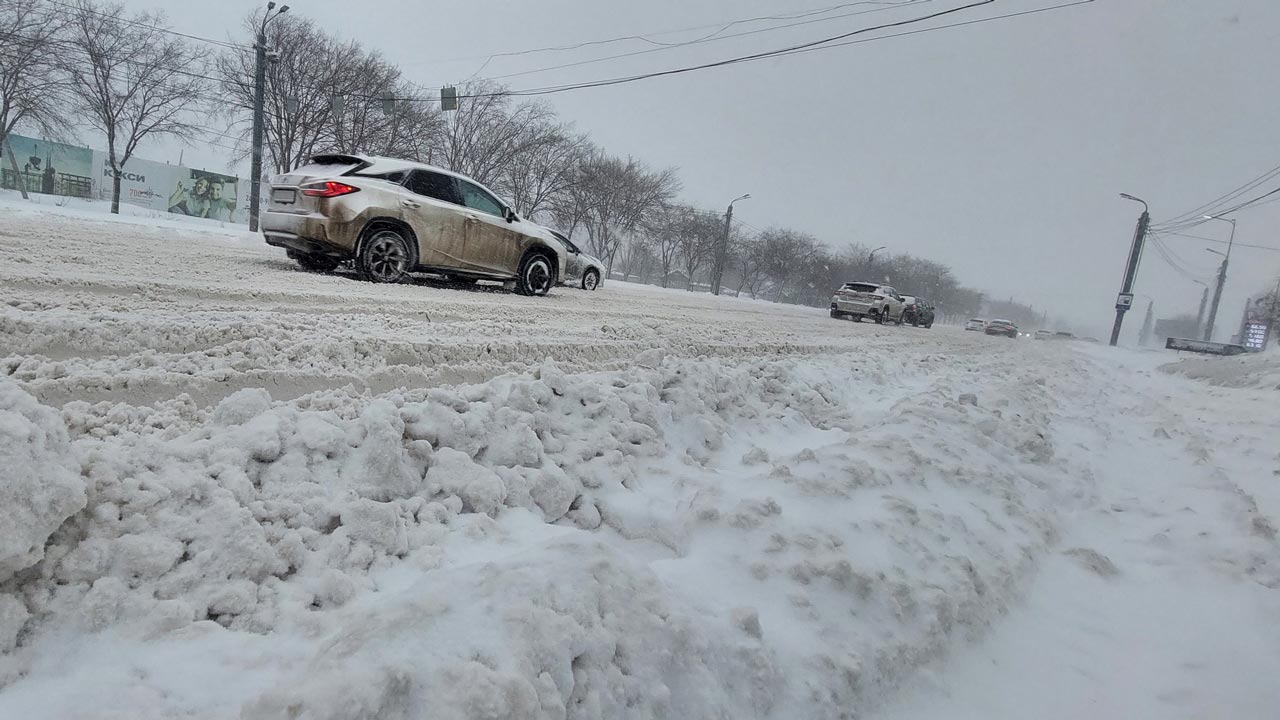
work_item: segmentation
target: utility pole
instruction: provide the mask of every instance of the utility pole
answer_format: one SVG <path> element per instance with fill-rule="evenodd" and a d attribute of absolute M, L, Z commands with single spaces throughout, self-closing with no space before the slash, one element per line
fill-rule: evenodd
<path fill-rule="evenodd" d="M 1132 242 L 1120 293 L 1117 297 L 1116 308 L 1116 315 L 1110 340 L 1111 347 L 1117 345 L 1125 313 L 1132 304 L 1132 291 L 1150 219 L 1148 206 L 1144 201 L 1131 195 L 1121 193 L 1121 197 L 1130 200 L 1143 204 L 1144 210 L 1139 219 Z"/>
<path fill-rule="evenodd" d="M 713 265 L 710 281 L 712 295 L 720 295 L 721 283 L 727 257 L 727 250 L 730 238 L 733 206 L 738 201 L 751 198 L 750 194 L 744 194 L 729 203 L 725 215 L 724 231 L 717 247 L 715 261 Z M 692 278 L 688 281 L 692 284 Z"/>
<path fill-rule="evenodd" d="M 1204 320 L 1205 312 L 1208 301 L 1209 290 L 1208 285 L 1204 285 L 1197 315 L 1196 334 L 1201 336 L 1204 326 Z"/>
<path fill-rule="evenodd" d="M 1149 300 L 1143 324 L 1140 333 L 1140 346 L 1146 346 L 1149 344 L 1153 327 L 1153 301 Z"/>
<path fill-rule="evenodd" d="M 270 20 L 287 12 L 290 6 L 284 5 L 273 16 L 272 12 L 275 8 L 275 2 L 268 2 L 267 9 L 259 30 L 254 47 L 255 53 L 255 80 L 252 139 L 251 187 L 249 205 L 249 231 L 254 232 L 258 231 L 261 194 L 261 183 L 263 156 L 265 75 L 267 58 L 267 45 L 266 28 Z"/>
<path fill-rule="evenodd" d="M 1207 215 L 1202 217 L 1207 220 L 1218 220 L 1230 223 L 1232 228 L 1226 254 L 1207 248 L 1206 250 L 1223 256 L 1224 258 L 1220 266 L 1215 289 L 1202 339 L 1207 342 L 1211 341 L 1217 314 L 1226 279 L 1230 254 L 1232 248 L 1236 226 L 1236 220 Z"/>
<path fill-rule="evenodd" d="M 1264 337 L 1264 342 L 1263 349 L 1265 350 L 1268 343 L 1271 337 L 1277 334 L 1277 323 L 1280 322 L 1280 295 L 1280 279 L 1278 277 L 1276 287 L 1273 293 L 1270 312 L 1267 321 L 1267 331 Z"/>

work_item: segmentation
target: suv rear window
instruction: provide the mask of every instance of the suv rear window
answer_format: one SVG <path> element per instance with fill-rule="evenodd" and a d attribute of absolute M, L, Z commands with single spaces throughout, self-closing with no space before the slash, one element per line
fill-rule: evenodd
<path fill-rule="evenodd" d="M 842 289 L 866 293 L 874 293 L 878 291 L 879 286 L 865 283 L 846 283 Z"/>
<path fill-rule="evenodd" d="M 401 171 L 394 171 L 378 173 L 368 172 L 360 172 L 350 173 L 355 176 L 381 179 L 398 184 L 403 184 L 407 175 L 407 171 L 399 170 Z"/>
<path fill-rule="evenodd" d="M 312 177 L 318 177 L 322 176 L 333 177 L 341 176 L 361 167 L 360 163 L 346 163 L 312 162 L 294 169 L 290 174 L 295 175 L 302 175 Z"/>

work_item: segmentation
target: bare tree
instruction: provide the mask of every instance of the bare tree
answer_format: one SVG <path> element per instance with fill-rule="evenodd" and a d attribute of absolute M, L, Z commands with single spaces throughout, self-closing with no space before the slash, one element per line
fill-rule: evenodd
<path fill-rule="evenodd" d="M 72 15 L 68 42 L 83 55 L 71 69 L 74 95 L 87 122 L 106 136 L 109 163 L 113 178 L 111 213 L 119 213 L 120 174 L 142 140 L 152 136 L 193 137 L 199 128 L 189 113 L 201 103 L 203 82 L 198 76 L 205 62 L 202 53 L 179 38 L 162 32 L 164 17 L 159 14 L 140 13 L 127 17 L 122 5 L 97 5 L 87 0 L 78 0 Z"/>
<path fill-rule="evenodd" d="M 63 54 L 54 50 L 66 27 L 65 19 L 46 3 L 38 0 L 0 0 L 0 150 L 8 136 L 17 126 L 30 126 L 46 134 L 57 135 L 68 128 L 67 96 L 68 78 L 59 60 Z M 0 162 L 7 162 L 7 158 L 0 157 Z"/>
<path fill-rule="evenodd" d="M 545 106 L 534 103 L 515 104 L 500 85 L 485 81 L 464 86 L 461 91 L 457 109 L 449 113 L 435 153 L 434 162 L 471 177 L 486 185 L 499 185 L 505 168 L 515 159 L 547 143 L 555 143 L 562 135 L 553 112 Z"/>
<path fill-rule="evenodd" d="M 520 149 L 503 168 L 496 188 L 507 194 L 519 214 L 530 217 L 552 214 L 557 200 L 567 194 L 578 177 L 576 170 L 584 154 L 591 147 L 585 136 L 574 134 L 569 126 L 543 119 L 526 128 L 517 145 Z"/>
<path fill-rule="evenodd" d="M 633 158 L 620 159 L 598 151 L 580 164 L 580 179 L 574 190 L 593 199 L 586 205 L 585 222 L 592 248 L 610 270 L 623 238 L 635 232 L 644 216 L 668 202 L 680 188 L 674 170 L 652 171 Z"/>
<path fill-rule="evenodd" d="M 663 288 L 668 287 L 671 274 L 675 264 L 679 247 L 679 239 L 682 228 L 683 214 L 686 208 L 680 205 L 665 204 L 646 215 L 641 224 L 640 229 L 649 239 L 651 253 L 661 273 L 660 284 Z"/>
<path fill-rule="evenodd" d="M 675 241 L 676 251 L 686 278 L 687 289 L 692 291 L 699 272 L 713 256 L 718 241 L 722 233 L 722 227 L 719 218 L 690 207 L 679 208 Z"/>
<path fill-rule="evenodd" d="M 400 69 L 353 41 L 341 41 L 318 28 L 312 21 L 301 16 L 285 15 L 268 24 L 268 41 L 274 56 L 267 69 L 264 105 L 264 128 L 268 155 L 275 172 L 285 172 L 305 163 L 310 156 L 327 151 L 362 152 L 429 161 L 444 122 L 434 102 L 422 91 L 403 80 Z M 238 137 L 242 156 L 248 155 L 252 118 L 254 58 L 251 54 L 231 50 L 217 58 L 215 65 L 224 111 Z M 243 25 L 245 33 L 252 38 L 261 24 L 261 11 L 246 16 Z"/>

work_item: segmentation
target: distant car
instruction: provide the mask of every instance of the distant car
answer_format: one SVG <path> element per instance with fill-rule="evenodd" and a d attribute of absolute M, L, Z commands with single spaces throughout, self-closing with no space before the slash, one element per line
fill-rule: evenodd
<path fill-rule="evenodd" d="M 1034 335 L 1034 339 L 1040 340 L 1053 339 L 1055 335 L 1051 332 L 1046 330 L 1037 330 Z"/>
<path fill-rule="evenodd" d="M 1010 321 L 1002 319 L 993 319 L 986 325 L 985 332 L 988 335 L 1002 335 L 1011 338 L 1018 338 L 1018 330 L 1015 324 Z"/>
<path fill-rule="evenodd" d="M 560 283 L 578 285 L 585 290 L 595 290 L 602 284 L 605 271 L 604 264 L 596 257 L 583 253 L 581 249 L 566 236 L 554 230 L 550 230 L 554 237 L 566 248 L 566 264 L 564 276 Z"/>
<path fill-rule="evenodd" d="M 900 294 L 892 287 L 876 283 L 862 282 L 846 283 L 837 290 L 831 299 L 830 314 L 831 318 L 842 318 L 847 317 L 857 322 L 864 317 L 869 317 L 879 324 L 893 322 L 902 325 L 905 304 Z"/>
<path fill-rule="evenodd" d="M 980 332 L 985 330 L 987 326 L 987 321 L 979 318 L 971 318 L 964 324 L 964 330 L 969 331 L 978 331 Z"/>
<path fill-rule="evenodd" d="M 1054 336 L 1059 339 L 1074 339 L 1074 336 L 1071 332 L 1059 331 L 1054 333 Z"/>
<path fill-rule="evenodd" d="M 935 314 L 933 306 L 923 299 L 915 296 L 903 296 L 904 302 L 903 318 L 905 322 L 917 327 L 930 328 L 934 322 Z"/>
<path fill-rule="evenodd" d="M 266 243 L 283 249 L 306 270 L 327 272 L 348 261 L 362 278 L 376 283 L 395 283 L 418 271 L 441 275 L 461 281 L 494 280 L 512 283 L 522 295 L 545 295 L 564 273 L 566 251 L 547 229 L 519 217 L 509 204 L 471 178 L 433 166 L 397 159 L 341 154 L 326 154 L 312 157 L 307 165 L 272 178 L 261 224 Z"/>

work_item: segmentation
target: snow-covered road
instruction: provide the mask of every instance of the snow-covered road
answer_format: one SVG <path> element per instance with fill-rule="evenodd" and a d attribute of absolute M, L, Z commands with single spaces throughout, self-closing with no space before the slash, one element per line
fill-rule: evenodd
<path fill-rule="evenodd" d="M 1280 557 L 1277 552 L 1280 413 L 1271 387 L 1219 387 L 1155 370 L 1163 356 L 1056 342 L 1011 341 L 939 327 L 929 331 L 833 321 L 817 310 L 612 283 L 594 293 L 562 289 L 543 299 L 423 283 L 388 287 L 303 272 L 247 234 L 144 217 L 121 220 L 0 203 L 0 500 L 8 510 L 0 522 L 0 718 L 430 718 L 1265 717 L 1280 704 L 1272 679 L 1280 668 Z"/>

